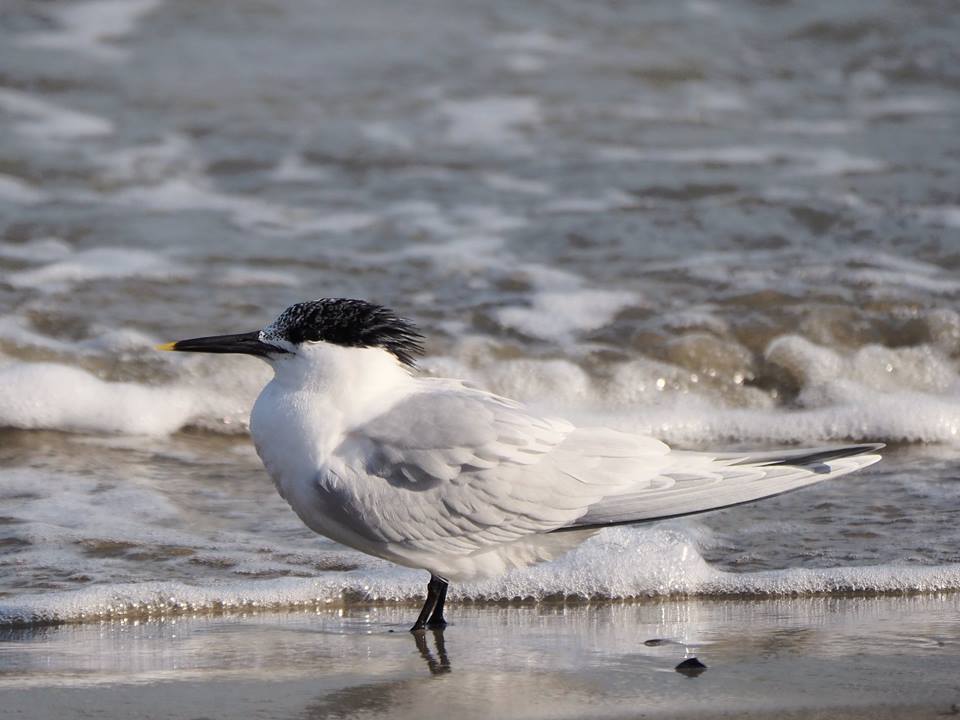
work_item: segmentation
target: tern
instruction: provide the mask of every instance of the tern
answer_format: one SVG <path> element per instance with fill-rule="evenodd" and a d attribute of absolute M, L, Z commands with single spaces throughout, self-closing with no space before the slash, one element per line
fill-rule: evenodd
<path fill-rule="evenodd" d="M 880 444 L 738 453 L 710 453 L 674 450 L 658 439 L 599 427 L 578 427 L 563 419 L 542 416 L 522 404 L 456 380 L 417 375 L 415 362 L 423 352 L 423 337 L 415 325 L 383 306 L 356 299 L 326 298 L 291 305 L 263 329 L 245 333 L 188 339 L 156 346 L 165 351 L 248 354 L 269 362 L 275 374 L 252 406 L 250 429 L 258 454 L 281 495 L 310 529 L 339 543 L 380 558 L 430 573 L 426 600 L 411 631 L 445 627 L 444 604 L 449 581 L 469 581 L 556 558 L 605 527 L 650 522 L 712 511 L 775 496 L 863 468 L 879 460 Z"/>

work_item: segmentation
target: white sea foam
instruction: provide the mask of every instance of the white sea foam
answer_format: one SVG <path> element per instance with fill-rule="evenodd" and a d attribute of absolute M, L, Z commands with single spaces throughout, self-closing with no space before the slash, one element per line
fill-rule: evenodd
<path fill-rule="evenodd" d="M 446 125 L 446 139 L 448 143 L 460 146 L 480 146 L 509 151 L 526 150 L 525 130 L 539 127 L 542 122 L 542 115 L 539 100 L 533 97 L 511 96 L 494 96 L 462 100 L 447 100 L 440 103 L 437 110 Z"/>
<path fill-rule="evenodd" d="M 549 54 L 574 54 L 581 51 L 581 47 L 575 42 L 562 39 L 539 30 L 530 30 L 528 31 L 496 34 L 491 40 L 491 45 L 495 48 L 503 50 L 510 50 Z"/>
<path fill-rule="evenodd" d="M 111 134 L 114 129 L 112 122 L 105 118 L 73 110 L 30 94 L 4 88 L 0 88 L 0 110 L 19 119 L 13 125 L 14 130 L 22 135 L 41 140 L 52 141 L 63 141 L 101 137 Z"/>
<path fill-rule="evenodd" d="M 101 60 L 121 60 L 127 55 L 127 51 L 110 42 L 131 35 L 144 17 L 161 5 L 163 0 L 94 0 L 89 2 L 68 3 L 47 8 L 61 27 L 57 30 L 23 34 L 17 37 L 17 43 L 23 46 L 77 52 Z"/>
<path fill-rule="evenodd" d="M 636 295 L 627 291 L 592 289 L 546 290 L 534 293 L 530 304 L 522 307 L 504 307 L 497 312 L 498 321 L 503 325 L 531 336 L 568 342 L 578 333 L 600 328 L 611 322 L 619 311 L 636 303 Z"/>
<path fill-rule="evenodd" d="M 6 201 L 21 205 L 31 205 L 43 202 L 47 199 L 47 195 L 43 192 L 19 178 L 7 175 L 0 174 L 0 201 Z"/>
<path fill-rule="evenodd" d="M 95 335 L 82 339 L 62 340 L 37 331 L 26 317 L 14 315 L 0 316 L 0 338 L 19 348 L 41 349 L 65 359 L 74 359 L 78 356 L 101 357 L 105 352 L 112 353 L 138 351 L 153 347 L 155 340 L 140 332 L 129 328 L 108 327 L 97 333 L 96 325 L 92 329 Z"/>
<path fill-rule="evenodd" d="M 463 377 L 490 390 L 541 406 L 580 423 L 608 425 L 685 445 L 714 446 L 732 441 L 775 444 L 857 440 L 959 443 L 960 439 L 960 382 L 952 355 L 960 344 L 957 315 L 941 312 L 930 316 L 931 344 L 896 348 L 868 345 L 852 351 L 837 350 L 794 335 L 778 337 L 767 346 L 767 361 L 780 367 L 800 390 L 795 408 L 782 408 L 770 393 L 743 383 L 753 360 L 711 335 L 708 345 L 687 350 L 677 346 L 677 365 L 641 357 L 606 365 L 601 374 L 591 374 L 575 359 L 498 358 L 494 340 L 464 336 L 453 356 L 429 358 L 424 365 L 431 373 Z M 191 426 L 231 433 L 244 432 L 251 404 L 270 373 L 260 362 L 233 363 L 227 358 L 160 356 L 177 375 L 160 386 L 107 382 L 79 368 L 55 364 L 9 363 L 1 369 L 4 391 L 0 396 L 0 426 L 120 434 L 169 434 Z M 583 288 L 546 268 L 526 267 L 530 283 L 553 290 L 534 290 L 532 306 L 499 308 L 495 317 L 515 329 L 562 343 L 579 333 L 604 325 L 619 308 L 638 303 L 638 298 Z M 63 341 L 38 332 L 24 319 L 9 315 L 0 321 L 0 338 L 14 345 L 41 349 L 54 358 L 66 360 L 77 354 L 94 359 L 106 353 L 146 351 L 153 339 L 127 329 L 104 329 L 90 339 Z M 286 278 L 236 277 L 245 282 L 286 282 Z M 554 315 L 570 316 L 552 322 Z"/>
<path fill-rule="evenodd" d="M 649 149 L 615 146 L 602 147 L 597 150 L 597 157 L 602 160 L 621 162 L 654 162 L 699 165 L 735 166 L 748 165 L 786 165 L 794 174 L 809 175 L 838 175 L 879 172 L 886 169 L 886 163 L 873 158 L 854 155 L 843 149 L 834 147 L 807 148 L 756 145 L 752 146 L 740 146 L 658 149 Z"/>
<path fill-rule="evenodd" d="M 599 289 L 585 287 L 582 279 L 567 272 L 532 264 L 518 266 L 517 270 L 536 288 L 528 305 L 501 308 L 497 313 L 497 320 L 503 325 L 532 336 L 564 342 L 569 342 L 579 333 L 600 328 L 606 325 L 624 308 L 641 303 L 640 297 L 631 291 Z"/>
<path fill-rule="evenodd" d="M 859 124 L 843 119 L 812 119 L 795 118 L 771 123 L 767 127 L 776 132 L 804 135 L 846 135 L 858 129 Z"/>
<path fill-rule="evenodd" d="M 112 185 L 132 184 L 145 185 L 157 184 L 178 174 L 198 172 L 197 153 L 191 142 L 184 136 L 170 133 L 155 141 L 99 153 L 91 159 L 100 169 L 100 178 L 105 184 Z"/>
<path fill-rule="evenodd" d="M 75 284 L 97 280 L 137 277 L 141 278 L 164 279 L 189 277 L 192 273 L 187 269 L 176 265 L 158 254 L 144 250 L 115 247 L 98 247 L 73 253 L 42 267 L 7 274 L 6 282 L 16 287 L 31 288 L 45 292 L 55 292 Z"/>
<path fill-rule="evenodd" d="M 7 341 L 16 346 L 21 348 L 46 349 L 57 353 L 76 352 L 83 352 L 83 348 L 77 347 L 78 343 L 70 343 L 39 332 L 33 328 L 28 320 L 24 317 L 7 315 L 9 316 L 0 316 L 0 339 Z"/>
<path fill-rule="evenodd" d="M 540 72 L 559 56 L 568 56 L 582 52 L 581 47 L 576 43 L 558 38 L 541 31 L 531 30 L 532 31 L 497 34 L 491 40 L 492 47 L 496 49 L 501 60 L 510 71 L 520 74 L 527 74 Z"/>
<path fill-rule="evenodd" d="M 100 169 L 100 178 L 112 190 L 100 193 L 74 192 L 74 199 L 85 202 L 108 202 L 120 205 L 155 211 L 206 210 L 225 214 L 233 224 L 241 228 L 294 236 L 316 233 L 348 233 L 371 226 L 378 218 L 370 213 L 342 211 L 321 212 L 311 208 L 295 207 L 269 201 L 250 195 L 237 195 L 218 190 L 204 171 L 191 142 L 183 136 L 169 133 L 158 141 L 112 151 L 98 156 L 94 161 Z M 299 155 L 289 155 L 271 173 L 272 180 L 279 182 L 314 182 L 328 178 L 328 173 L 321 168 L 307 166 Z"/>
<path fill-rule="evenodd" d="M 215 275 L 215 283 L 229 287 L 264 286 L 297 287 L 301 282 L 293 273 L 240 267 L 234 267 L 225 270 Z"/>
<path fill-rule="evenodd" d="M 271 173 L 271 179 L 276 182 L 307 183 L 314 183 L 330 179 L 330 173 L 325 169 L 316 165 L 309 165 L 300 154 L 293 153 L 284 156 Z"/>
<path fill-rule="evenodd" d="M 867 594 L 945 591 L 960 588 L 960 566 L 881 566 L 729 573 L 713 569 L 700 556 L 688 535 L 670 529 L 612 528 L 603 531 L 560 560 L 511 573 L 497 579 L 451 586 L 448 596 L 451 601 L 537 600 L 562 597 L 571 600 L 646 598 L 668 596 L 784 596 L 843 593 Z M 423 595 L 425 573 L 391 567 L 379 562 L 357 571 L 323 572 L 316 577 L 221 582 L 198 585 L 172 581 L 94 585 L 80 590 L 51 592 L 0 599 L 0 625 L 44 623 L 249 608 L 275 608 L 393 602 L 415 603 Z"/>
<path fill-rule="evenodd" d="M 706 0 L 688 0 L 684 4 L 686 11 L 692 15 L 707 18 L 715 18 L 724 15 L 724 9 L 722 5 L 717 3 Z"/>
<path fill-rule="evenodd" d="M 411 150 L 414 146 L 413 141 L 395 126 L 385 122 L 374 122 L 362 126 L 361 131 L 365 137 L 372 142 L 383 146 L 401 150 Z"/>
<path fill-rule="evenodd" d="M 551 200 L 543 205 L 544 211 L 552 213 L 595 213 L 636 206 L 637 198 L 618 190 L 610 190 L 598 197 L 583 198 L 577 197 L 562 197 Z"/>
<path fill-rule="evenodd" d="M 422 232 L 444 239 L 452 239 L 454 243 L 462 242 L 469 236 L 492 236 L 524 227 L 528 222 L 522 218 L 508 214 L 494 206 L 463 205 L 450 208 L 441 208 L 433 203 L 425 201 L 408 201 L 388 205 L 383 211 L 392 221 L 403 227 Z M 438 245 L 431 245 L 441 257 L 450 253 Z M 403 249 L 397 252 L 403 253 Z"/>
<path fill-rule="evenodd" d="M 512 72 L 519 74 L 531 74 L 541 72 L 548 66 L 548 62 L 543 57 L 528 53 L 517 52 L 513 52 L 502 55 L 501 59 L 506 68 Z"/>
<path fill-rule="evenodd" d="M 24 243 L 10 243 L 0 242 L 0 257 L 37 262 L 51 262 L 64 258 L 72 253 L 72 247 L 59 238 L 48 237 L 34 239 Z"/>
<path fill-rule="evenodd" d="M 864 101 L 860 102 L 856 107 L 859 112 L 868 117 L 873 118 L 900 117 L 904 116 L 945 114 L 951 111 L 951 107 L 942 97 L 916 95 L 918 96 L 894 96 Z"/>
<path fill-rule="evenodd" d="M 796 170 L 797 174 L 835 176 L 840 175 L 877 173 L 886 170 L 888 166 L 886 162 L 873 158 L 855 155 L 839 148 L 825 148 L 805 153 L 799 153 L 793 157 L 800 161 L 800 167 Z"/>
<path fill-rule="evenodd" d="M 870 345 L 849 353 L 814 344 L 797 336 L 784 336 L 773 341 L 767 350 L 768 361 L 781 367 L 801 390 L 796 408 L 782 408 L 768 392 L 744 384 L 744 368 L 718 357 L 703 360 L 719 369 L 714 376 L 667 363 L 642 358 L 610 364 L 601 376 L 588 375 L 579 364 L 563 359 L 498 360 L 491 350 L 467 341 L 458 357 L 431 363 L 433 373 L 462 375 L 474 383 L 584 424 L 604 425 L 653 436 L 684 446 L 709 447 L 730 443 L 781 444 L 862 441 L 960 443 L 960 380 L 948 354 L 957 345 L 950 318 L 945 318 L 945 351 L 933 346 L 894 348 Z"/>
<path fill-rule="evenodd" d="M 921 221 L 934 225 L 956 228 L 960 228 L 960 206 L 942 206 L 940 207 L 930 207 L 920 208 L 917 212 Z"/>
<path fill-rule="evenodd" d="M 530 180 L 498 173 L 485 173 L 482 178 L 487 185 L 494 189 L 512 193 L 516 192 L 535 195 L 546 195 L 551 192 L 551 188 L 547 183 L 535 180 Z"/>
<path fill-rule="evenodd" d="M 239 227 L 293 235 L 320 233 L 343 234 L 366 228 L 378 221 L 373 213 L 343 211 L 322 213 L 312 209 L 287 206 L 262 200 L 252 196 L 233 195 L 216 190 L 206 178 L 198 176 L 182 176 L 168 179 L 156 185 L 143 187 L 133 187 L 100 196 L 96 196 L 119 204 L 161 211 L 194 210 L 207 210 L 224 213 Z"/>
<path fill-rule="evenodd" d="M 79 368 L 51 363 L 12 363 L 0 367 L 0 426 L 27 429 L 55 429 L 68 431 L 158 435 L 171 433 L 183 427 L 194 413 L 195 401 L 190 393 L 165 387 L 151 387 L 133 383 L 114 383 L 106 382 Z"/>
<path fill-rule="evenodd" d="M 83 369 L 70 365 L 48 362 L 8 362 L 0 365 L 0 426 L 24 429 L 48 429 L 72 432 L 163 436 L 191 426 L 227 433 L 245 432 L 250 409 L 257 394 L 270 377 L 265 364 L 248 362 L 238 365 L 222 358 L 213 366 L 208 359 L 181 359 L 177 365 L 180 375 L 176 381 L 153 385 L 106 381 Z M 114 330 L 94 340 L 77 343 L 76 349 L 86 354 L 114 353 L 120 350 L 143 350 L 143 336 Z M 0 337 L 14 335 L 19 343 L 31 344 L 29 328 L 1 323 Z M 76 346 L 51 339 L 38 345 L 52 351 L 72 351 Z"/>
<path fill-rule="evenodd" d="M 688 81 L 682 84 L 679 91 L 666 95 L 659 93 L 655 96 L 644 96 L 640 99 L 616 106 L 617 114 L 628 119 L 656 123 L 671 123 L 682 122 L 699 124 L 710 122 L 717 118 L 742 113 L 750 107 L 750 101 L 743 93 L 733 86 L 723 86 L 701 82 Z"/>

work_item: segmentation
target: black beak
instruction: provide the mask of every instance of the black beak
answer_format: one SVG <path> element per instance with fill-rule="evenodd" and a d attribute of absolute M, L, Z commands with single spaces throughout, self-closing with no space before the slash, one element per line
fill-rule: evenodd
<path fill-rule="evenodd" d="M 246 354 L 261 357 L 266 357 L 272 354 L 287 353 L 288 351 L 260 340 L 259 330 L 246 333 L 196 338 L 183 340 L 156 346 L 157 350 L 216 353 L 231 353 Z"/>

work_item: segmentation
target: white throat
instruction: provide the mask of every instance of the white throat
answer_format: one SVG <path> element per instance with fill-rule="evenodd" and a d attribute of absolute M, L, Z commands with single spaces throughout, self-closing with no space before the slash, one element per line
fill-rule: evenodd
<path fill-rule="evenodd" d="M 309 486 L 317 471 L 348 432 L 387 410 L 416 386 L 416 379 L 391 353 L 379 348 L 352 348 L 320 342 L 298 346 L 293 353 L 270 358 L 276 375 L 260 394 L 252 410 L 250 429 L 258 452 L 282 495 L 291 501 L 296 487 Z"/>
<path fill-rule="evenodd" d="M 293 353 L 277 356 L 271 363 L 275 373 L 274 383 L 282 388 L 285 393 L 304 393 L 315 396 L 313 400 L 333 407 L 340 411 L 347 422 L 359 422 L 382 410 L 383 402 L 390 402 L 414 383 L 410 371 L 389 352 L 380 348 L 366 348 L 346 347 L 323 342 L 303 344 Z"/>

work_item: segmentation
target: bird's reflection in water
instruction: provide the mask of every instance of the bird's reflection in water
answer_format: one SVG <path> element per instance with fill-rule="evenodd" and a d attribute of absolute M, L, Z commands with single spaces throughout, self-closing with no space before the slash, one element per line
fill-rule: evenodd
<path fill-rule="evenodd" d="M 432 629 L 431 633 L 436 651 L 436 658 L 431 651 L 427 639 L 427 632 L 424 631 L 413 633 L 416 647 L 432 675 L 441 675 L 451 672 L 452 668 L 446 650 L 443 629 Z"/>
<path fill-rule="evenodd" d="M 353 717 L 360 715 L 373 718 L 399 718 L 397 706 L 427 702 L 432 703 L 433 695 L 421 692 L 425 683 L 432 683 L 431 679 L 418 674 L 416 676 L 352 686 L 324 693 L 311 704 L 305 707 L 301 716 L 303 720 L 326 720 L 330 718 Z M 452 669 L 446 650 L 443 629 L 434 629 L 412 634 L 416 649 L 426 664 L 431 676 L 439 676 L 450 673 Z M 412 708 L 407 714 L 401 716 L 422 718 L 423 714 Z M 430 648 L 431 637 L 434 650 Z"/>

